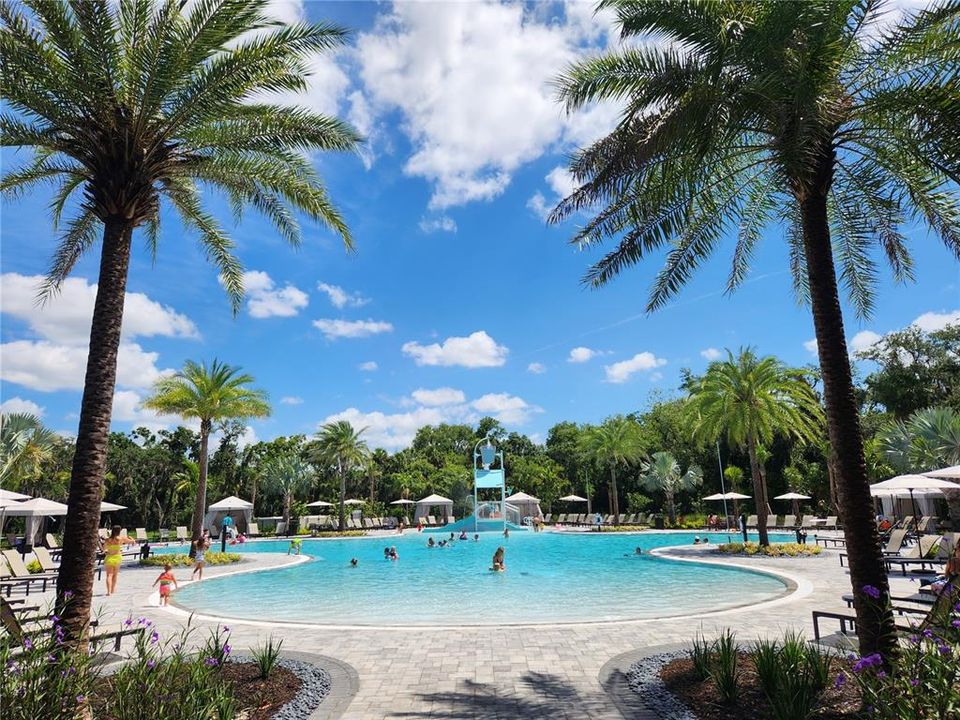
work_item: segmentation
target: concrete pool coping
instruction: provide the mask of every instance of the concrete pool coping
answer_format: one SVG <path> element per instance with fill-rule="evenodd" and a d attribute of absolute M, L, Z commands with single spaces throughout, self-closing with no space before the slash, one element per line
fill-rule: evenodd
<path fill-rule="evenodd" d="M 737 603 L 720 609 L 645 618 L 626 618 L 602 620 L 536 621 L 485 623 L 330 623 L 283 620 L 259 620 L 245 617 L 204 613 L 190 610 L 176 603 L 176 591 L 171 605 L 158 607 L 157 610 L 182 618 L 194 618 L 212 622 L 227 622 L 261 628 L 327 630 L 389 630 L 406 631 L 476 629 L 497 627 L 542 629 L 549 627 L 605 627 L 615 625 L 641 625 L 663 621 L 699 618 L 713 618 L 741 611 L 747 607 L 766 609 L 798 601 L 812 594 L 814 588 L 810 581 L 781 569 L 759 568 L 754 565 L 723 559 L 706 559 L 698 556 L 714 550 L 715 546 L 705 545 L 695 546 L 663 546 L 649 551 L 649 555 L 673 561 L 735 568 L 758 574 L 772 576 L 784 584 L 784 590 L 774 597 L 758 602 Z M 264 567 L 246 568 L 219 573 L 212 580 L 246 573 L 267 572 L 308 562 L 314 559 L 308 555 L 279 555 L 280 558 L 295 558 Z M 658 534 L 665 533 L 688 534 L 692 531 L 641 531 L 633 533 L 617 533 L 622 535 Z M 319 540 L 337 539 L 342 540 L 366 539 L 361 537 L 347 538 L 315 538 Z M 813 558 L 797 558 L 802 563 Z M 193 585 L 193 581 L 182 585 Z"/>

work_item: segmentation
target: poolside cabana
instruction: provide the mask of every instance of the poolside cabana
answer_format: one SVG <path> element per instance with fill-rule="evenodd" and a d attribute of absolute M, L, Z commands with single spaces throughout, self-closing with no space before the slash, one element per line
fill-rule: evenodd
<path fill-rule="evenodd" d="M 26 501 L 12 503 L 4 508 L 4 514 L 8 517 L 25 517 L 26 521 L 24 538 L 27 545 L 39 545 L 45 531 L 44 529 L 46 518 L 67 515 L 68 505 L 43 498 L 34 498 Z"/>
<path fill-rule="evenodd" d="M 439 507 L 441 511 L 436 514 L 443 517 L 445 525 L 453 519 L 453 500 L 436 494 L 432 494 L 416 502 L 415 518 L 426 517 L 433 514 L 432 508 Z"/>
<path fill-rule="evenodd" d="M 233 518 L 235 527 L 241 532 L 246 532 L 252 519 L 253 504 L 235 496 L 229 496 L 209 506 L 204 521 L 204 527 L 209 530 L 212 536 L 219 536 L 223 518 L 229 515 Z"/>
<path fill-rule="evenodd" d="M 514 506 L 518 509 L 521 518 L 528 517 L 535 518 L 543 516 L 540 506 L 540 499 L 523 492 L 517 492 L 505 499 L 506 502 Z"/>

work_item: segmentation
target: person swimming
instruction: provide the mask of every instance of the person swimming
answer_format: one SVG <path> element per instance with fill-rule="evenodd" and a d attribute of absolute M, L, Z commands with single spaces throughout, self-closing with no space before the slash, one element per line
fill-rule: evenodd
<path fill-rule="evenodd" d="M 493 557 L 491 571 L 498 572 L 502 572 L 506 570 L 504 559 L 505 551 L 504 546 L 499 546 L 496 551 Z"/>
<path fill-rule="evenodd" d="M 462 530 L 459 537 L 459 540 L 468 540 L 468 536 L 465 530 Z"/>
<path fill-rule="evenodd" d="M 700 540 L 699 536 L 695 536 L 693 543 L 693 544 L 697 545 L 700 544 Z"/>
<path fill-rule="evenodd" d="M 643 549 L 639 546 L 638 545 L 635 549 L 635 555 L 642 555 L 643 553 Z"/>
<path fill-rule="evenodd" d="M 509 538 L 509 528 L 504 528 L 503 535 L 504 538 L 507 539 Z"/>
<path fill-rule="evenodd" d="M 389 559 L 395 561 L 399 559 L 398 552 L 396 546 L 391 546 L 389 550 Z"/>
<path fill-rule="evenodd" d="M 479 534 L 475 533 L 473 537 L 473 541 L 476 542 L 478 542 L 480 538 L 479 539 Z"/>
<path fill-rule="evenodd" d="M 391 559 L 391 554 L 390 547 L 388 546 L 384 548 L 384 559 Z"/>
<path fill-rule="evenodd" d="M 445 540 L 441 540 L 438 544 L 439 547 L 445 547 L 447 543 L 447 541 Z"/>
<path fill-rule="evenodd" d="M 435 543 L 433 538 L 431 536 L 428 540 L 427 547 L 431 548 L 435 547 L 436 543 Z"/>
<path fill-rule="evenodd" d="M 352 567 L 356 567 L 358 564 L 358 559 L 356 558 L 352 558 L 350 561 L 351 568 Z"/>

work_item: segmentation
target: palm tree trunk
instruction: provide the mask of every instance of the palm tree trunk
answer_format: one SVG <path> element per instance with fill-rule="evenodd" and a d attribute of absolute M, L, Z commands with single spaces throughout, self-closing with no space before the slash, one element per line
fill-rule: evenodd
<path fill-rule="evenodd" d="M 669 513 L 670 523 L 674 524 L 676 520 L 675 501 L 673 493 L 667 493 L 666 496 L 667 502 L 669 509 Z"/>
<path fill-rule="evenodd" d="M 896 651 L 897 641 L 893 616 L 887 606 L 889 594 L 888 578 L 882 558 L 869 487 L 860 423 L 837 288 L 828 220 L 826 194 L 831 181 L 832 153 L 824 153 L 820 169 L 821 192 L 812 192 L 800 201 L 808 281 L 823 385 L 829 436 L 835 462 L 837 492 L 847 551 L 857 619 L 856 627 L 862 655 L 879 652 L 888 660 Z M 862 589 L 869 584 L 881 592 L 879 601 L 869 597 Z"/>
<path fill-rule="evenodd" d="M 614 523 L 615 525 L 619 524 L 619 516 L 618 493 L 616 473 L 616 466 L 612 464 L 611 469 L 610 496 L 610 501 L 611 511 L 614 517 Z"/>
<path fill-rule="evenodd" d="M 206 504 L 209 435 L 211 430 L 211 423 L 208 419 L 201 421 L 200 436 L 199 474 L 191 532 L 193 540 L 198 540 L 202 535 Z"/>
<path fill-rule="evenodd" d="M 765 485 L 761 474 L 757 457 L 756 441 L 752 433 L 748 434 L 748 452 L 751 472 L 754 488 L 755 507 L 757 511 L 757 526 L 760 546 L 769 546 L 767 523 L 768 506 Z"/>
<path fill-rule="evenodd" d="M 129 265 L 132 226 L 128 221 L 111 220 L 105 223 L 98 286 L 91 326 L 90 342 L 75 451 L 68 496 L 69 509 L 64 522 L 62 558 L 57 582 L 56 614 L 61 617 L 68 646 L 85 650 L 90 618 L 104 473 L 105 471 L 126 287 Z"/>

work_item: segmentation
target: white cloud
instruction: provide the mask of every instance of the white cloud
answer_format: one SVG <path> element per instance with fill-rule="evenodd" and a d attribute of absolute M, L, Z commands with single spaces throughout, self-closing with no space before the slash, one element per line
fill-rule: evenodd
<path fill-rule="evenodd" d="M 816 355 L 818 352 L 818 344 L 815 338 L 804 342 L 803 345 L 806 350 L 810 353 Z"/>
<path fill-rule="evenodd" d="M 459 366 L 469 368 L 504 366 L 509 349 L 504 346 L 499 345 L 484 331 L 477 331 L 466 337 L 449 337 L 441 344 L 420 345 L 416 342 L 407 342 L 402 347 L 403 353 L 413 358 L 417 365 L 436 366 Z"/>
<path fill-rule="evenodd" d="M 857 352 L 867 350 L 882 339 L 881 335 L 873 331 L 863 330 L 854 335 L 850 342 L 851 349 Z"/>
<path fill-rule="evenodd" d="M 650 373 L 649 378 L 650 382 L 658 382 L 663 379 L 664 375 L 660 371 L 657 371 Z"/>
<path fill-rule="evenodd" d="M 313 322 L 314 327 L 319 328 L 328 339 L 347 338 L 359 338 L 392 331 L 394 327 L 390 323 L 382 321 L 366 320 L 350 321 L 335 319 L 318 319 Z"/>
<path fill-rule="evenodd" d="M 303 398 L 296 396 L 285 396 L 280 399 L 280 403 L 286 405 L 299 405 L 303 403 Z"/>
<path fill-rule="evenodd" d="M 19 340 L 0 345 L 0 355 L 3 359 L 0 376 L 5 381 L 40 391 L 78 390 L 83 388 L 88 349 L 81 346 L 60 345 L 46 341 Z M 117 382 L 118 387 L 143 388 L 150 386 L 162 375 L 173 371 L 157 369 L 158 353 L 145 351 L 136 343 L 121 343 L 118 355 Z"/>
<path fill-rule="evenodd" d="M 529 404 L 521 398 L 505 393 L 488 393 L 473 401 L 470 405 L 478 411 L 486 415 L 491 415 L 502 423 L 521 425 L 527 422 L 532 414 L 543 412 L 542 408 Z"/>
<path fill-rule="evenodd" d="M 571 363 L 583 363 L 587 362 L 601 353 L 597 351 L 586 347 L 581 346 L 572 349 L 569 354 L 567 361 Z"/>
<path fill-rule="evenodd" d="M 13 414 L 30 414 L 42 419 L 45 412 L 45 408 L 32 401 L 17 397 L 11 397 L 0 404 L 0 414 L 6 415 Z"/>
<path fill-rule="evenodd" d="M 623 383 L 630 379 L 631 375 L 637 372 L 652 370 L 668 363 L 665 359 L 656 357 L 653 353 L 647 352 L 642 352 L 635 355 L 630 359 L 605 366 L 606 380 L 611 383 Z"/>
<path fill-rule="evenodd" d="M 450 217 L 446 215 L 442 215 L 432 218 L 422 218 L 419 223 L 419 227 L 423 233 L 445 232 L 456 233 L 458 229 L 456 222 Z"/>
<path fill-rule="evenodd" d="M 176 415 L 163 415 L 143 407 L 143 397 L 137 392 L 129 390 L 120 390 L 114 393 L 112 412 L 112 423 L 130 423 L 132 427 L 145 427 L 154 432 L 170 428 L 177 425 L 183 425 L 195 430 L 200 429 L 197 421 L 184 419 Z"/>
<path fill-rule="evenodd" d="M 419 428 L 425 425 L 434 425 L 445 421 L 444 413 L 439 408 L 418 408 L 409 412 L 386 414 L 380 411 L 364 412 L 352 407 L 327 417 L 320 424 L 342 421 L 347 421 L 356 429 L 366 428 L 363 437 L 372 446 L 394 450 L 409 446 Z"/>
<path fill-rule="evenodd" d="M 60 292 L 42 305 L 36 303 L 37 291 L 44 278 L 40 276 L 27 276 L 14 273 L 0 274 L 0 300 L 2 304 L 2 313 L 25 321 L 34 332 L 43 338 L 58 343 L 74 345 L 85 345 L 89 343 L 90 328 L 97 287 L 83 278 L 68 278 L 63 284 Z M 125 297 L 123 329 L 123 339 L 158 336 L 187 338 L 199 338 L 199 333 L 194 323 L 187 317 L 150 299 L 146 294 L 128 292 Z"/>
<path fill-rule="evenodd" d="M 527 207 L 533 211 L 541 220 L 546 221 L 556 204 L 562 199 L 570 195 L 577 188 L 573 177 L 565 167 L 557 166 L 550 171 L 545 178 L 552 191 L 552 199 L 548 201 L 546 197 L 541 191 L 537 191 L 527 202 Z"/>
<path fill-rule="evenodd" d="M 247 296 L 247 305 L 249 316 L 260 319 L 274 317 L 290 317 L 295 316 L 308 305 L 309 299 L 308 295 L 289 283 L 282 288 L 277 289 L 274 282 L 266 272 L 260 271 L 248 271 L 243 273 L 242 280 Z"/>
<path fill-rule="evenodd" d="M 333 305 L 339 309 L 346 307 L 362 307 L 371 301 L 359 293 L 352 293 L 345 291 L 342 287 L 322 282 L 317 283 L 317 289 L 325 293 Z"/>
<path fill-rule="evenodd" d="M 349 109 L 347 115 L 348 120 L 365 139 L 365 143 L 360 148 L 360 157 L 365 167 L 368 171 L 375 161 L 374 144 L 378 137 L 375 121 L 368 101 L 360 90 L 354 90 L 347 98 Z"/>
<path fill-rule="evenodd" d="M 478 200 L 489 200 L 502 193 L 519 167 L 560 144 L 596 136 L 612 129 L 614 112 L 605 107 L 569 117 L 558 107 L 550 80 L 582 51 L 584 41 L 597 48 L 606 19 L 596 20 L 571 5 L 564 17 L 557 17 L 553 7 L 466 1 L 462 3 L 394 3 L 389 14 L 380 17 L 373 31 L 360 35 L 357 47 L 361 75 L 374 110 L 383 113 L 399 110 L 414 152 L 405 165 L 405 173 L 428 180 L 433 189 L 429 207 L 440 210 Z"/>
<path fill-rule="evenodd" d="M 553 205 L 549 204 L 542 192 L 538 191 L 527 200 L 526 207 L 529 209 L 545 223 L 553 209 Z"/>
<path fill-rule="evenodd" d="M 378 364 L 374 361 L 368 361 L 361 363 L 358 367 L 359 369 L 366 372 L 375 372 L 378 368 Z"/>
<path fill-rule="evenodd" d="M 412 392 L 411 396 L 415 402 L 421 405 L 431 407 L 463 403 L 466 398 L 465 394 L 460 390 L 447 387 L 443 387 L 431 390 L 421 388 Z"/>
<path fill-rule="evenodd" d="M 960 309 L 952 311 L 940 313 L 934 312 L 928 312 L 921 315 L 913 321 L 912 325 L 926 332 L 931 332 L 943 329 L 948 325 L 956 324 L 960 323 Z"/>
<path fill-rule="evenodd" d="M 546 366 L 541 363 L 537 362 L 533 362 L 528 365 L 527 371 L 533 374 L 542 374 L 546 372 Z"/>
<path fill-rule="evenodd" d="M 713 347 L 709 347 L 701 351 L 700 354 L 702 357 L 711 362 L 719 359 L 722 355 L 721 351 Z"/>

